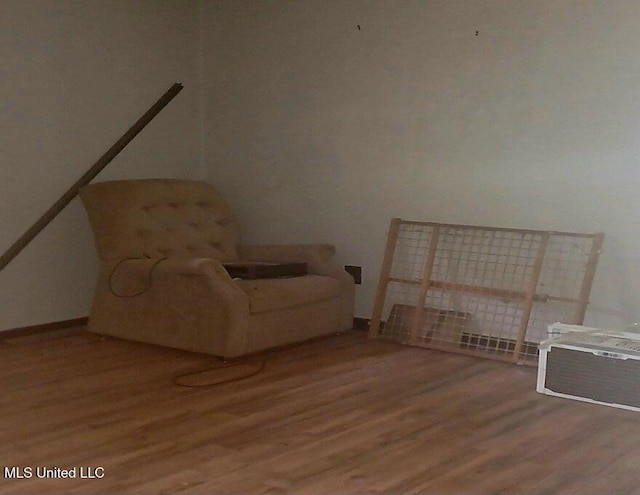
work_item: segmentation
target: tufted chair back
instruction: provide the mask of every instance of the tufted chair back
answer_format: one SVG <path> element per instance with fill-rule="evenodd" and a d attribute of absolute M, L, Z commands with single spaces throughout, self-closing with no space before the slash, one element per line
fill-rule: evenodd
<path fill-rule="evenodd" d="M 209 257 L 224 261 L 238 260 L 237 246 L 239 241 L 238 226 L 228 206 L 217 192 L 208 184 L 198 181 L 166 179 L 144 179 L 101 182 L 86 186 L 79 192 L 92 226 L 100 260 L 108 262 L 126 258 Z"/>

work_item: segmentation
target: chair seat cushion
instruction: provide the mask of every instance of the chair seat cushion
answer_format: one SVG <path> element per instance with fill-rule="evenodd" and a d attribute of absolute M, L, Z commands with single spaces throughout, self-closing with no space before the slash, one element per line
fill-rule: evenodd
<path fill-rule="evenodd" d="M 307 275 L 298 277 L 248 280 L 235 280 L 239 287 L 249 295 L 250 313 L 260 313 L 304 305 L 341 296 L 340 285 L 338 279 L 319 275 Z"/>

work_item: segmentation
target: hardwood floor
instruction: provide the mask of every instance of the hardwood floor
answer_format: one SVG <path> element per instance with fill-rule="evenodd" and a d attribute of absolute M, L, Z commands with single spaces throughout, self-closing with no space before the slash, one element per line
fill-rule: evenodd
<path fill-rule="evenodd" d="M 0 427 L 2 436 L 0 494 L 76 493 L 187 494 L 570 494 L 640 494 L 640 414 L 536 394 L 534 369 L 371 340 L 358 331 L 281 350 L 269 357 L 264 370 L 252 378 L 211 388 L 181 388 L 171 382 L 175 376 L 216 363 L 207 356 L 99 337 L 77 330 L 49 340 L 9 340 L 0 344 Z M 67 469 L 105 475 L 101 478 L 46 479 L 36 477 L 36 468 Z M 7 479 L 7 468 L 33 468 L 31 479 Z M 241 371 L 255 369 L 264 357 L 256 356 Z M 214 372 L 197 377 L 200 382 L 218 377 Z"/>

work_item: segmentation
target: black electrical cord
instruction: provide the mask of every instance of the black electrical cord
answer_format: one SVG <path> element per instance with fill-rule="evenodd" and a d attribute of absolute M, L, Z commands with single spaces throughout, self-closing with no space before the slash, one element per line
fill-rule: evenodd
<path fill-rule="evenodd" d="M 119 294 L 113 289 L 112 279 L 115 273 L 124 262 L 133 260 L 152 259 L 150 258 L 137 258 L 134 257 L 130 258 L 125 258 L 118 261 L 113 268 L 108 279 L 108 287 L 110 291 L 115 297 L 124 298 L 130 298 L 137 297 L 145 293 L 151 289 L 153 273 L 157 266 L 162 262 L 168 259 L 167 257 L 157 259 L 150 268 L 146 278 L 148 278 L 147 285 L 141 291 L 131 294 Z"/>
<path fill-rule="evenodd" d="M 225 364 L 221 366 L 215 366 L 192 372 L 181 374 L 176 376 L 172 379 L 172 383 L 177 386 L 188 388 L 202 388 L 219 386 L 238 381 L 247 379 L 256 376 L 263 371 L 271 354 L 267 354 L 258 367 L 258 368 L 246 374 L 236 377 L 221 381 L 199 384 L 189 384 L 181 382 L 182 379 L 191 377 L 211 371 L 233 368 L 237 366 L 246 365 L 246 361 L 237 363 Z"/>

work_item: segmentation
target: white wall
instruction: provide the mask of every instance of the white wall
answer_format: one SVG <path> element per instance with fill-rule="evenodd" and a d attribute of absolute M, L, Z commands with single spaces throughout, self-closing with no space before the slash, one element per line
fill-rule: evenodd
<path fill-rule="evenodd" d="M 370 316 L 388 224 L 391 218 L 586 232 L 605 231 L 606 239 L 587 318 L 587 324 L 618 324 L 639 320 L 640 266 L 640 138 L 640 3 L 635 0 L 539 0 L 517 1 L 481 0 L 322 0 L 272 1 L 223 0 L 203 2 L 205 143 L 209 179 L 222 188 L 243 222 L 247 242 L 333 242 L 338 246 L 340 262 L 364 266 L 364 282 L 357 292 L 357 316 Z"/>
<path fill-rule="evenodd" d="M 1 0 L 0 13 L 0 253 L 11 245 L 174 81 L 185 83 L 185 90 L 97 179 L 161 176 L 206 177 L 222 189 L 241 217 L 247 242 L 334 242 L 339 249 L 339 262 L 364 266 L 364 284 L 357 289 L 357 316 L 369 316 L 390 217 L 585 232 L 604 231 L 607 235 L 587 320 L 591 324 L 638 321 L 640 218 L 639 184 L 640 70 L 640 5 L 634 0 L 536 0 L 522 1 L 474 0 L 306 0 L 265 2 L 254 0 Z M 0 330 L 87 315 L 97 266 L 90 231 L 80 204 L 75 200 L 33 243 L 0 274 Z M 203 143 L 207 169 L 200 154 Z"/>
<path fill-rule="evenodd" d="M 199 93 L 200 58 L 198 2 L 189 0 L 1 0 L 0 5 L 0 182 L 0 252 L 4 252 L 72 184 L 175 82 L 182 82 L 186 87 L 96 180 L 161 176 L 174 177 L 201 177 Z M 83 209 L 77 199 L 0 273 L 0 330 L 79 317 L 87 315 L 97 267 L 97 261 L 89 228 Z"/>

